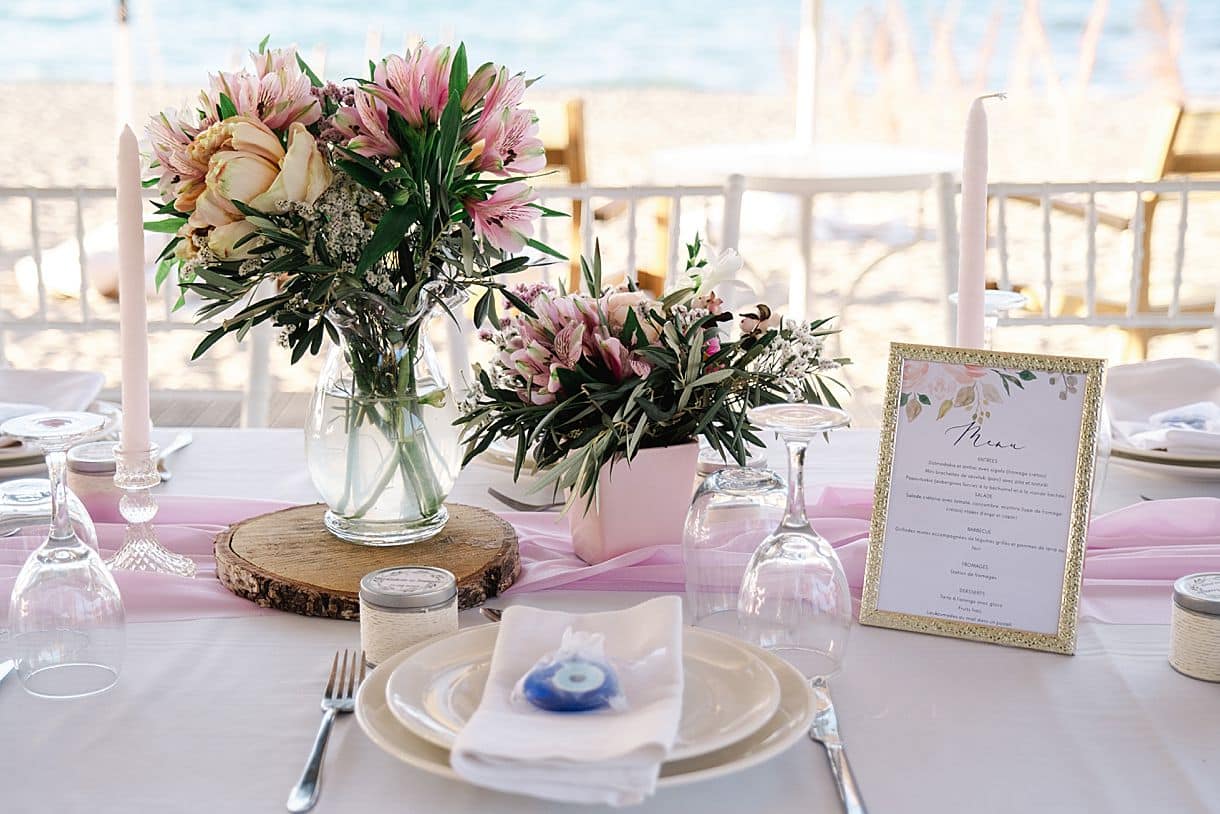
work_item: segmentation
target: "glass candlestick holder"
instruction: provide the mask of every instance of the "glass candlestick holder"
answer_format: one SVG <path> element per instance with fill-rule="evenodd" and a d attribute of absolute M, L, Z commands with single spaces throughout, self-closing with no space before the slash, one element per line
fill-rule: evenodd
<path fill-rule="evenodd" d="M 186 577 L 196 576 L 196 564 L 189 557 L 170 551 L 160 543 L 152 522 L 159 508 L 150 490 L 162 482 L 157 467 L 159 448 L 154 443 L 146 450 L 124 450 L 120 445 L 115 447 L 116 470 L 114 480 L 116 487 L 123 491 L 119 504 L 119 512 L 127 523 L 123 545 L 107 564 L 113 569 L 156 572 Z"/>

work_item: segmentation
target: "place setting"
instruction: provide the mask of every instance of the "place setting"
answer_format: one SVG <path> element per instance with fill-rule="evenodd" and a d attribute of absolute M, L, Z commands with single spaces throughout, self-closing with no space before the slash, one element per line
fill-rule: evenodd
<path fill-rule="evenodd" d="M 1189 301 L 1198 237 L 1186 228 L 1207 206 L 1208 180 L 1176 180 L 1179 154 L 1208 155 L 1175 139 L 1188 113 L 1179 107 L 1160 182 L 1008 184 L 1015 121 L 1028 113 L 1028 83 L 943 96 L 951 155 L 815 139 L 808 99 L 796 106 L 796 140 L 658 149 L 665 174 L 726 169 L 715 183 L 605 183 L 585 172 L 583 102 L 570 99 L 550 113 L 548 49 L 521 52 L 517 21 L 493 44 L 467 24 L 385 48 L 370 29 L 363 58 L 353 61 L 340 25 L 334 52 L 265 37 L 237 60 L 193 70 L 189 102 L 132 115 L 131 8 L 117 4 L 114 187 L 29 190 L 31 253 L 0 269 L 0 358 L 9 331 L 33 348 L 78 316 L 90 365 L 0 368 L 0 687 L 15 809 L 101 810 L 476 811 L 866 811 L 1205 810 L 1220 797 L 1212 720 L 1220 721 L 1220 382 L 1214 304 Z M 818 3 L 800 4 L 798 74 L 817 68 L 824 21 Z M 1129 232 L 1120 286 L 1098 271 L 1099 227 Z M 1155 200 L 1159 225 L 1179 214 L 1176 254 L 1150 240 Z M 1057 226 L 1062 215 L 1086 224 L 1082 259 Z M 1130 192 L 1139 208 L 1128 222 L 1102 208 Z M 245 379 L 242 395 L 182 385 Z M 773 120 L 740 100 L 742 120 Z M 1123 338 L 1121 354 L 1092 339 Z"/>
<path fill-rule="evenodd" d="M 1118 366 L 1110 371 L 1107 387 L 1107 402 L 1113 429 L 1112 455 L 1123 465 L 1145 472 L 1180 478 L 1207 480 L 1220 479 L 1220 365 L 1202 360 L 1185 358 L 1157 360 L 1141 364 Z"/>

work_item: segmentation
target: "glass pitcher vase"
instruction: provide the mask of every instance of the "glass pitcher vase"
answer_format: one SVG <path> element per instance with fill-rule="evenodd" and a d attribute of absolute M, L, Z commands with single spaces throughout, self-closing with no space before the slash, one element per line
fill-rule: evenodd
<path fill-rule="evenodd" d="M 464 380 L 465 356 L 461 333 L 438 305 L 411 324 L 389 325 L 379 318 L 348 314 L 335 317 L 340 339 L 329 350 L 312 397 L 305 428 L 307 464 L 312 481 L 328 507 L 324 520 L 327 529 L 341 539 L 370 546 L 399 545 L 422 541 L 439 533 L 449 517 L 444 503 L 459 472 L 461 459 L 458 394 L 453 383 Z"/>

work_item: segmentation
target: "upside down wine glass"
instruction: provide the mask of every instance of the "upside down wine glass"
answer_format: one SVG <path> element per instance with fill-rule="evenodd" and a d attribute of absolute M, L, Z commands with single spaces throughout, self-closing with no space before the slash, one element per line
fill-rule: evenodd
<path fill-rule="evenodd" d="M 104 417 L 88 413 L 58 412 L 29 415 L 9 420 L 0 427 L 0 432 L 41 447 L 45 454 L 50 485 L 52 520 L 47 540 L 29 556 L 15 580 L 9 607 L 9 628 L 17 674 L 28 692 L 38 696 L 57 698 L 82 697 L 107 690 L 117 681 L 125 644 L 125 614 L 118 587 L 96 551 L 77 535 L 69 514 L 69 494 L 65 483 L 66 453 L 71 446 L 93 435 L 104 425 Z"/>
<path fill-rule="evenodd" d="M 849 416 L 841 410 L 814 404 L 777 404 L 752 408 L 749 419 L 762 429 L 777 432 L 786 443 L 789 459 L 787 507 L 778 528 L 762 540 L 751 558 L 742 580 L 737 607 L 740 629 L 744 638 L 780 655 L 809 678 L 832 676 L 840 670 L 852 620 L 852 601 L 844 570 L 829 542 L 811 527 L 806 516 L 803 476 L 805 455 L 810 441 L 827 432 L 849 425 Z"/>

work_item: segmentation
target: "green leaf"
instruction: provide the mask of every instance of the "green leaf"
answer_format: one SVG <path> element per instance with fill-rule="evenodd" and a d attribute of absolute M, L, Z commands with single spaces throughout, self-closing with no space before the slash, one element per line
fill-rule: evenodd
<path fill-rule="evenodd" d="M 187 218 L 178 217 L 154 221 L 145 221 L 143 225 L 145 231 L 170 234 L 176 233 L 180 227 L 187 222 Z"/>
<path fill-rule="evenodd" d="M 158 263 L 155 278 L 155 288 L 159 290 L 171 272 L 173 263 L 167 258 L 162 260 Z"/>
<path fill-rule="evenodd" d="M 208 333 L 195 349 L 191 357 L 193 362 L 199 358 L 229 331 L 223 326 L 214 329 Z"/>
<path fill-rule="evenodd" d="M 435 158 L 437 170 L 435 176 L 444 187 L 448 188 L 457 165 L 458 156 L 457 152 L 460 139 L 460 132 L 462 117 L 460 94 L 455 95 L 451 92 L 441 116 L 439 133 L 437 136 Z"/>
<path fill-rule="evenodd" d="M 689 386 L 696 388 L 722 382 L 740 372 L 733 368 L 723 368 L 718 370 L 702 375 Z"/>
<path fill-rule="evenodd" d="M 459 97 L 459 107 L 460 105 L 460 98 L 467 86 L 469 79 L 466 50 L 464 43 L 460 43 L 452 61 L 449 86 L 449 94 L 451 98 L 455 96 Z"/>
<path fill-rule="evenodd" d="M 410 211 L 404 207 L 392 207 L 384 213 L 376 228 L 372 237 L 365 246 L 357 264 L 356 273 L 362 275 L 370 268 L 401 243 L 411 222 Z"/>
<path fill-rule="evenodd" d="M 669 309 L 693 296 L 695 292 L 694 288 L 687 287 L 678 289 L 668 294 L 661 301 L 662 308 Z"/>
<path fill-rule="evenodd" d="M 560 260 L 567 261 L 568 257 L 555 249 L 537 240 L 528 237 L 525 244 L 540 252 Z"/>
<path fill-rule="evenodd" d="M 267 34 L 258 44 L 258 54 L 264 54 L 271 35 Z"/>
<path fill-rule="evenodd" d="M 1021 380 L 1026 381 L 1031 381 L 1036 379 L 1036 374 L 1035 374 L 1029 370 L 1023 370 L 1018 372 L 1018 376 Z"/>
<path fill-rule="evenodd" d="M 704 340 L 704 330 L 698 327 L 689 338 L 690 345 L 687 354 L 686 369 L 683 379 L 688 382 L 693 381 L 701 366 Z"/>
<path fill-rule="evenodd" d="M 931 406 L 931 400 L 927 395 L 923 394 L 918 394 L 918 400 L 925 406 Z"/>
<path fill-rule="evenodd" d="M 202 279 L 211 286 L 226 292 L 235 292 L 240 290 L 244 287 L 244 283 L 233 279 L 210 268 L 202 266 L 196 270 L 197 276 Z"/>
<path fill-rule="evenodd" d="M 535 312 L 527 302 L 514 292 L 506 288 L 500 290 L 501 292 L 508 301 L 521 312 L 532 317 L 535 316 Z"/>
<path fill-rule="evenodd" d="M 296 59 L 298 65 L 302 71 L 309 79 L 313 87 L 322 87 L 324 83 L 321 80 L 298 53 Z"/>
<path fill-rule="evenodd" d="M 218 118 L 224 120 L 237 115 L 236 107 L 228 95 L 222 92 L 219 96 L 218 111 Z"/>
<path fill-rule="evenodd" d="M 379 174 L 355 162 L 342 159 L 337 159 L 335 164 L 358 183 L 367 188 L 376 189 L 380 186 L 382 179 Z"/>
<path fill-rule="evenodd" d="M 484 324 L 487 321 L 493 295 L 493 291 L 489 289 L 476 301 L 473 314 L 473 323 L 477 326 Z"/>

